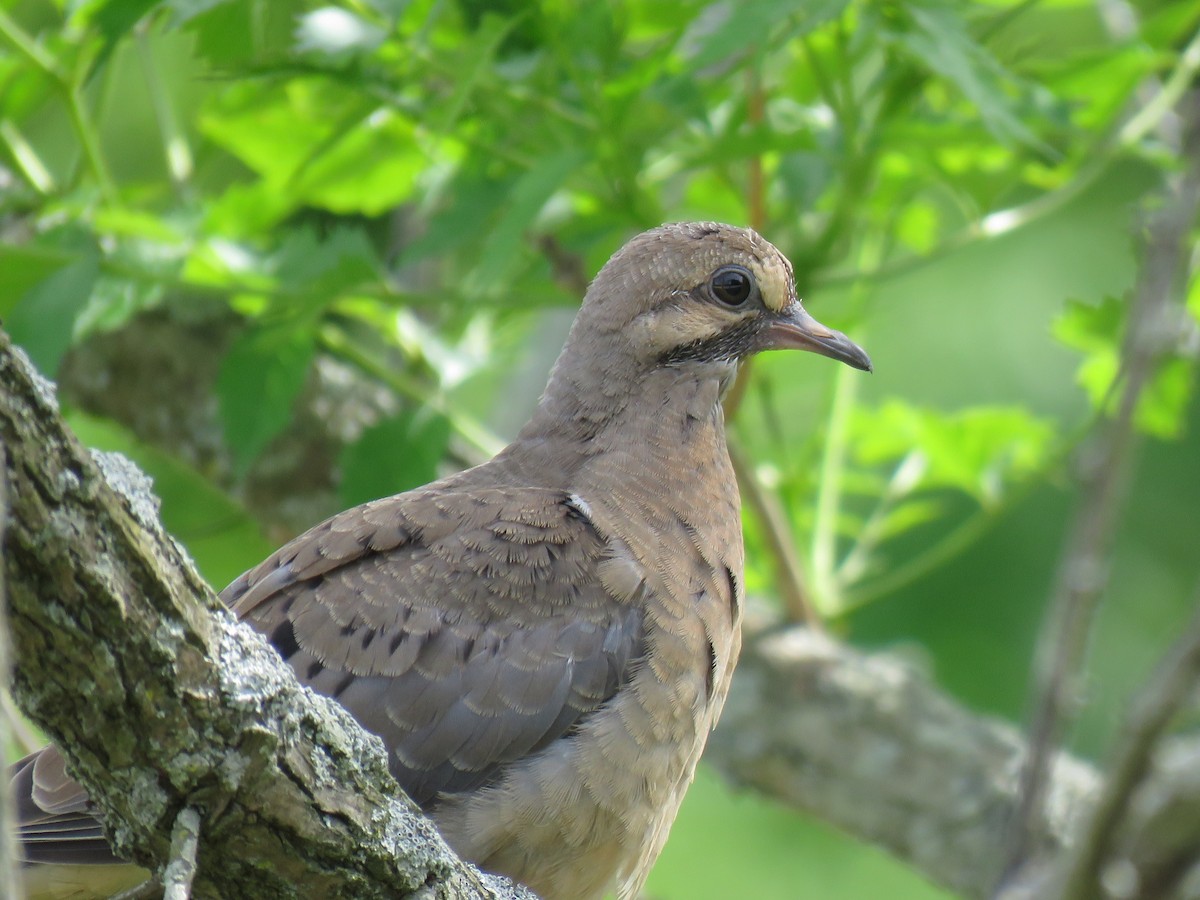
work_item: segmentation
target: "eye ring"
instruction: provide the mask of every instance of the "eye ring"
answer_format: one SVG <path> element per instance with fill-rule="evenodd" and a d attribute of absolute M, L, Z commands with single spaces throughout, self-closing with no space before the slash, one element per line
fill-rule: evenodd
<path fill-rule="evenodd" d="M 744 267 L 736 265 L 728 265 L 720 268 L 713 273 L 708 282 L 708 289 L 713 298 L 725 306 L 738 307 L 747 302 L 755 292 L 755 281 L 753 275 Z"/>

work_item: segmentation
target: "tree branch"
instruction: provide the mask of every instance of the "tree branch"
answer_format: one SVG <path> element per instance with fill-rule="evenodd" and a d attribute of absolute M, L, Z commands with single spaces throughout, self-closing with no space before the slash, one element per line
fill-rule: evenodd
<path fill-rule="evenodd" d="M 1015 872 L 1033 855 L 1029 840 L 1029 823 L 1037 818 L 1047 775 L 1046 762 L 1059 742 L 1076 696 L 1091 626 L 1108 581 L 1108 565 L 1137 443 L 1135 418 L 1144 388 L 1149 384 L 1160 362 L 1176 348 L 1185 316 L 1184 305 L 1187 264 L 1193 248 L 1192 232 L 1200 205 L 1200 91 L 1192 91 L 1179 105 L 1186 132 L 1182 152 L 1189 165 L 1168 183 L 1163 204 L 1148 218 L 1146 242 L 1129 310 L 1117 381 L 1122 384 L 1116 413 L 1097 436 L 1082 462 L 1082 495 L 1059 565 L 1048 616 L 1038 647 L 1036 707 L 1030 731 L 1033 751 L 1023 774 L 1022 803 L 1008 840 L 1008 867 Z M 1080 872 L 1074 876 L 1071 897 L 1092 896 L 1093 881 L 1099 872 Z M 1086 856 L 1097 865 L 1103 852 L 1098 848 Z"/>
<path fill-rule="evenodd" d="M 1002 865 L 999 848 L 1018 799 L 1017 778 L 1027 747 L 1013 727 L 972 714 L 946 696 L 910 665 L 886 654 L 864 655 L 805 628 L 790 627 L 747 636 L 746 647 L 720 724 L 709 743 L 705 759 L 731 781 L 818 816 L 861 839 L 878 844 L 936 882 L 970 897 L 986 897 Z M 1099 779 L 1093 768 L 1064 754 L 1055 759 L 1049 801 L 1036 829 L 1039 848 L 1052 854 L 1067 847 L 1079 816 L 1093 805 Z"/>
<path fill-rule="evenodd" d="M 288 668 L 257 634 L 233 621 L 176 544 L 161 531 L 144 476 L 128 463 L 101 456 L 103 468 L 77 443 L 59 417 L 52 389 L 0 332 L 0 436 L 6 451 L 10 506 L 3 552 L 15 668 L 14 691 L 23 708 L 57 741 L 106 820 L 108 834 L 121 854 L 156 870 L 170 862 L 176 823 L 189 807 L 201 814 L 195 890 L 239 897 L 344 897 L 533 898 L 532 893 L 461 863 L 391 779 L 379 739 L 369 736 L 337 704 L 301 688 Z"/>

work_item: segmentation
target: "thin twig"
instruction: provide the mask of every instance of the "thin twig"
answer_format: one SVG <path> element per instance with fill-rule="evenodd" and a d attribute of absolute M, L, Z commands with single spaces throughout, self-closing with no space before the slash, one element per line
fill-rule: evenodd
<path fill-rule="evenodd" d="M 841 605 L 840 591 L 835 576 L 837 565 L 837 528 L 843 485 L 843 476 L 848 449 L 850 413 L 854 406 L 858 380 L 848 375 L 854 370 L 840 366 L 834 377 L 833 398 L 827 422 L 827 430 L 820 467 L 815 519 L 812 531 L 810 555 L 814 590 L 818 605 L 823 609 L 837 608 Z"/>
<path fill-rule="evenodd" d="M 1171 721 L 1191 696 L 1200 678 L 1200 589 L 1193 604 L 1197 610 L 1183 636 L 1177 640 L 1130 707 L 1124 729 L 1098 805 L 1084 837 L 1073 856 L 1061 900 L 1086 900 L 1099 895 L 1099 877 L 1109 853 L 1117 828 L 1124 816 L 1133 793 L 1146 777 L 1155 749 Z"/>
<path fill-rule="evenodd" d="M 1149 221 L 1147 242 L 1130 311 L 1118 377 L 1125 381 L 1116 415 L 1098 437 L 1085 463 L 1083 494 L 1059 568 L 1050 606 L 1049 623 L 1038 649 L 1038 698 L 1031 731 L 1031 751 L 1020 782 L 1022 801 L 1010 833 L 1006 856 L 1008 876 L 1017 871 L 1033 850 L 1033 825 L 1042 808 L 1051 760 L 1069 712 L 1094 614 L 1107 582 L 1107 565 L 1118 514 L 1124 496 L 1135 442 L 1134 417 L 1142 391 L 1169 344 L 1165 339 L 1173 304 L 1182 300 L 1180 277 L 1190 248 L 1189 235 L 1200 201 L 1200 94 L 1192 94 L 1184 101 L 1191 124 L 1183 155 L 1193 163 L 1188 172 L 1174 187 L 1166 204 Z"/>
<path fill-rule="evenodd" d="M 761 232 L 766 225 L 765 192 L 762 153 L 753 153 L 748 160 L 747 202 L 748 222 L 751 228 Z M 747 124 L 753 129 L 760 127 L 765 119 L 765 98 L 757 65 L 757 57 L 753 57 L 746 70 L 747 112 Z"/>
<path fill-rule="evenodd" d="M 171 839 L 170 858 L 163 875 L 163 900 L 189 900 L 196 871 L 201 822 L 199 812 L 193 807 L 189 806 L 181 810 L 176 820 Z"/>

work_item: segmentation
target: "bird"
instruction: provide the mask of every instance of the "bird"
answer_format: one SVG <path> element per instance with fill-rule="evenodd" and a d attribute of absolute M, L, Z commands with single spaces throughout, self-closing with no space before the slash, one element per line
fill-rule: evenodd
<path fill-rule="evenodd" d="M 536 409 L 510 445 L 489 461 L 419 488 L 344 511 L 303 533 L 231 583 L 220 596 L 239 617 L 265 636 L 304 684 L 340 702 L 387 747 L 390 772 L 462 858 L 522 883 L 546 900 L 637 897 L 664 843 L 726 697 L 742 639 L 743 547 L 739 493 L 727 446 L 722 401 L 742 361 L 761 351 L 798 348 L 871 372 L 870 357 L 845 335 L 820 324 L 803 308 L 789 259 L 753 230 L 712 222 L 666 224 L 634 237 L 613 255 L 592 281 Z M 56 748 L 48 747 L 14 765 L 13 782 L 27 873 L 52 863 L 114 863 L 82 788 L 72 781 Z"/>

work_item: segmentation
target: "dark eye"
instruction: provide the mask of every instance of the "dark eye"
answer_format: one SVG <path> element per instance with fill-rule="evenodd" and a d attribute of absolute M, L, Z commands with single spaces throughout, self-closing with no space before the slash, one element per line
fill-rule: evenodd
<path fill-rule="evenodd" d="M 709 284 L 712 295 L 721 303 L 731 306 L 740 306 L 752 295 L 754 283 L 752 275 L 744 268 L 737 266 L 727 266 L 716 271 L 712 276 Z"/>

